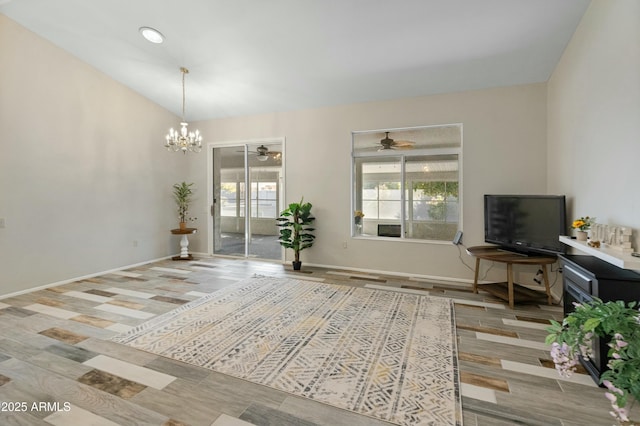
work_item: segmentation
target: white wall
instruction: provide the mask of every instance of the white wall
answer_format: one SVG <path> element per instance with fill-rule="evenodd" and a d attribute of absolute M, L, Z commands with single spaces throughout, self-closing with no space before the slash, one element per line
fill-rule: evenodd
<path fill-rule="evenodd" d="M 6 227 L 0 230 L 0 295 L 166 256 L 179 251 L 178 242 L 168 232 L 178 224 L 177 213 L 171 195 L 171 185 L 185 178 L 188 160 L 181 155 L 167 153 L 162 147 L 165 130 L 177 123 L 177 117 L 111 79 L 0 14 L 0 217 L 6 218 Z"/>
<path fill-rule="evenodd" d="M 597 217 L 597 222 L 629 226 L 635 228 L 634 248 L 640 249 L 640 144 L 640 2 L 636 0 L 593 0 L 548 83 L 548 176 L 549 191 L 566 193 L 570 197 L 569 210 L 570 218 L 588 215 Z"/>
<path fill-rule="evenodd" d="M 0 230 L 0 295 L 169 255 L 177 251 L 177 241 L 167 231 L 178 224 L 171 195 L 171 184 L 183 180 L 197 184 L 195 205 L 190 211 L 200 219 L 194 225 L 200 229 L 190 248 L 196 252 L 207 252 L 206 154 L 182 156 L 165 152 L 161 147 L 165 129 L 176 124 L 176 117 L 40 38 L 0 14 L 0 127 L 4 136 L 0 140 L 0 217 L 6 218 L 7 227 Z M 350 238 L 350 169 L 351 131 L 453 123 L 463 123 L 463 217 L 464 243 L 468 246 L 483 243 L 482 194 L 487 193 L 543 193 L 547 190 L 546 154 L 546 87 L 545 83 L 521 86 L 209 121 L 192 124 L 203 132 L 208 143 L 279 137 L 286 137 L 286 203 L 303 197 L 314 204 L 318 238 L 314 247 L 302 253 L 302 261 L 309 263 L 425 275 L 469 278 L 473 275 L 459 260 L 458 248 L 451 244 L 358 240 Z M 491 272 L 503 279 L 499 265 Z"/>
<path fill-rule="evenodd" d="M 464 242 L 466 246 L 483 244 L 483 193 L 546 193 L 546 88 L 545 84 L 530 85 L 414 98 L 254 116 L 213 120 L 197 124 L 210 143 L 285 136 L 286 203 L 299 200 L 301 196 L 314 205 L 313 209 L 316 219 L 316 245 L 300 254 L 304 263 L 339 266 L 415 274 L 464 278 L 472 277 L 471 271 L 462 265 L 458 257 L 458 248 L 450 244 L 430 244 L 407 242 L 360 240 L 350 238 L 351 207 L 350 203 L 351 131 L 438 124 L 463 123 L 463 218 Z M 191 175 L 199 188 L 206 188 L 206 157 L 192 157 Z M 193 246 L 198 251 L 207 252 L 206 235 L 203 228 Z M 203 215 L 208 211 L 205 196 L 196 209 Z M 504 279 L 500 267 L 496 267 L 499 278 Z"/>

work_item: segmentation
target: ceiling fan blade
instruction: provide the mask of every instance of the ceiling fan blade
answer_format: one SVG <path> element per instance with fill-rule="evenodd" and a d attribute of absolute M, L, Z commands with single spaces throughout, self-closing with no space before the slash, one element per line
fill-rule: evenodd
<path fill-rule="evenodd" d="M 392 144 L 396 147 L 414 146 L 415 142 L 407 140 L 397 140 Z"/>

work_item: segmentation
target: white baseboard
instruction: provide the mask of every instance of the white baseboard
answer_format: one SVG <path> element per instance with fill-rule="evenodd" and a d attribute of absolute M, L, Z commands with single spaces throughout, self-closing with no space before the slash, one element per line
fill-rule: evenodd
<path fill-rule="evenodd" d="M 330 265 L 304 262 L 304 265 L 329 269 L 345 270 L 349 271 L 390 276 L 396 276 L 418 281 L 440 282 L 449 283 L 453 282 L 473 285 L 473 279 L 469 279 L 452 277 L 418 274 L 405 273 L 393 271 L 389 271 L 361 268 L 357 268 L 344 266 Z M 261 261 L 286 265 L 290 264 L 291 260 L 280 260 L 262 259 L 240 258 L 233 256 L 220 255 L 204 253 L 192 253 L 195 255 L 212 258 L 228 258 L 242 260 L 252 260 Z M 488 283 L 493 281 L 479 281 L 479 283 Z"/>
<path fill-rule="evenodd" d="M 171 258 L 172 256 L 163 257 L 137 263 L 112 269 L 72 278 L 47 284 L 40 286 L 14 292 L 0 295 L 0 300 L 45 289 L 78 281 L 106 274 L 147 264 Z"/>
<path fill-rule="evenodd" d="M 473 284 L 473 280 L 469 279 L 431 275 L 415 274 L 396 272 L 363 268 L 356 268 L 343 266 L 308 263 L 304 263 L 309 266 L 331 269 L 343 270 L 390 276 L 396 276 L 406 278 L 417 281 L 426 281 L 433 282 Z M 53 287 L 118 271 L 127 269 L 171 258 L 179 254 L 174 254 L 168 256 L 141 262 L 112 269 L 72 278 L 47 284 L 40 286 L 6 294 L 0 295 L 0 300 Z M 217 257 L 228 258 L 232 258 L 240 260 L 253 260 L 242 258 L 213 255 L 206 253 L 193 252 L 192 255 L 213 258 Z M 279 263 L 284 265 L 291 263 L 288 261 L 272 260 L 257 260 L 260 261 Z"/>
<path fill-rule="evenodd" d="M 390 276 L 396 276 L 410 279 L 411 280 L 419 281 L 423 280 L 431 282 L 440 282 L 449 283 L 451 282 L 469 284 L 473 284 L 473 280 L 471 279 L 431 275 L 406 273 L 393 271 L 388 271 L 371 269 L 340 266 L 309 263 L 304 263 L 307 265 L 316 267 L 320 267 L 328 269 L 334 269 L 358 272 L 363 272 L 369 274 L 376 274 Z M 288 263 L 287 261 L 282 263 Z"/>

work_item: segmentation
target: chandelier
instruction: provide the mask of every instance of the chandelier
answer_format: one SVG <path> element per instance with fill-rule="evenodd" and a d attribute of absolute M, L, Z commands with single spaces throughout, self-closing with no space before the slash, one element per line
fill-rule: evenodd
<path fill-rule="evenodd" d="M 188 124 L 185 120 L 185 75 L 190 71 L 184 67 L 180 68 L 182 75 L 182 118 L 180 131 L 174 130 L 172 127 L 166 137 L 165 147 L 170 151 L 176 152 L 181 151 L 185 154 L 189 151 L 194 152 L 200 152 L 202 148 L 202 136 L 198 130 L 194 132 L 189 132 L 187 129 Z"/>

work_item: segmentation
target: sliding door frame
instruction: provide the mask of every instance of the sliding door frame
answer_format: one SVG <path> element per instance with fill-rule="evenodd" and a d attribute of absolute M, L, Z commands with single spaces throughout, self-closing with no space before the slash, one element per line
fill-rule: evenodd
<path fill-rule="evenodd" d="M 209 255 L 215 255 L 214 250 L 214 190 L 213 173 L 214 169 L 213 158 L 214 148 L 226 148 L 233 147 L 244 150 L 245 172 L 245 182 L 248 183 L 247 176 L 249 172 L 248 161 L 248 151 L 247 146 L 251 145 L 255 145 L 279 143 L 281 146 L 281 171 L 280 194 L 278 202 L 278 212 L 283 210 L 286 197 L 286 176 L 285 145 L 286 137 L 274 137 L 272 138 L 266 138 L 217 142 L 211 142 L 207 144 L 207 204 L 209 212 L 207 223 L 207 251 Z M 250 209 L 251 202 L 250 198 L 251 194 L 250 188 L 245 185 L 245 207 L 247 211 L 245 214 L 245 258 L 248 257 L 248 241 L 250 234 Z M 280 260 L 284 262 L 284 248 L 281 248 L 281 256 Z"/>

